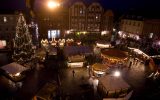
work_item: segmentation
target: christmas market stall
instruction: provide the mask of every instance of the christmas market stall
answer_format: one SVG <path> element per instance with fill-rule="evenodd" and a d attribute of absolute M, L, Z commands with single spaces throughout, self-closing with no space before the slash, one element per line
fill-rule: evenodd
<path fill-rule="evenodd" d="M 74 56 L 69 56 L 68 59 L 68 63 L 67 61 L 68 67 L 83 67 L 85 59 L 85 56 L 83 55 L 72 55 Z"/>
<path fill-rule="evenodd" d="M 8 64 L 1 67 L 2 68 L 0 69 L 5 71 L 5 76 L 11 80 L 15 82 L 18 82 L 25 78 L 27 70 L 28 72 L 29 70 L 29 68 L 23 66 L 15 62 Z"/>
<path fill-rule="evenodd" d="M 129 84 L 125 82 L 121 76 L 107 75 L 103 76 L 98 78 L 99 82 L 98 80 L 98 85 L 97 89 L 99 94 L 104 98 L 122 98 L 126 96 L 131 90 L 131 88 Z"/>
<path fill-rule="evenodd" d="M 108 49 L 102 49 L 101 51 L 101 55 L 103 59 L 103 63 L 109 66 L 110 67 L 121 67 L 125 65 L 128 58 L 128 53 L 127 52 L 112 48 Z"/>
<path fill-rule="evenodd" d="M 149 59 L 150 59 L 150 56 L 145 53 L 139 49 L 135 48 L 128 47 L 128 48 L 134 57 L 135 58 L 136 58 L 142 61 L 143 62 L 144 62 Z"/>
<path fill-rule="evenodd" d="M 96 43 L 96 47 L 103 48 L 112 48 L 111 44 L 105 41 L 97 41 Z"/>
<path fill-rule="evenodd" d="M 85 62 L 85 56 L 88 55 L 92 54 L 93 52 L 91 47 L 87 46 L 65 46 L 64 49 L 64 54 L 67 60 L 67 63 L 68 67 L 83 67 Z"/>
<path fill-rule="evenodd" d="M 109 69 L 110 68 L 106 65 L 100 63 L 96 63 L 92 65 L 93 74 L 96 76 L 101 76 L 106 74 L 107 72 L 108 74 Z"/>

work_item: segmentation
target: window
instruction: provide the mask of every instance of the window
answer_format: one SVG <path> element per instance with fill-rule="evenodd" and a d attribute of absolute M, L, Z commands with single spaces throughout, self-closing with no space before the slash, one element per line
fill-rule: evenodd
<path fill-rule="evenodd" d="M 81 15 L 83 12 L 81 8 L 80 13 Z"/>

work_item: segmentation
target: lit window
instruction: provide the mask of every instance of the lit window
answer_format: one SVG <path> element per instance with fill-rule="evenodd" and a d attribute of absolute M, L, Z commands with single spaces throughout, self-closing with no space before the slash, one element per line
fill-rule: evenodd
<path fill-rule="evenodd" d="M 82 14 L 82 10 L 80 10 L 80 14 Z"/>
<path fill-rule="evenodd" d="M 7 18 L 5 16 L 4 18 L 4 22 L 7 22 Z"/>

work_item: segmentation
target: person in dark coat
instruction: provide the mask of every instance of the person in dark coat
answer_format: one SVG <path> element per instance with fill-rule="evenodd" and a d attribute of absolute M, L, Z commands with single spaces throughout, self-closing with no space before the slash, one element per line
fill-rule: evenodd
<path fill-rule="evenodd" d="M 72 72 L 74 78 L 75 74 L 75 71 L 74 70 Z"/>

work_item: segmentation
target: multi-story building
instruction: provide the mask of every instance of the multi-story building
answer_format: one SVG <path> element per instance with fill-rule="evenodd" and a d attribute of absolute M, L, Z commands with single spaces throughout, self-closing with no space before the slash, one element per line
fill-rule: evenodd
<path fill-rule="evenodd" d="M 113 25 L 114 15 L 112 10 L 108 10 L 104 12 L 106 13 L 103 14 L 102 29 L 102 30 L 108 32 L 106 33 L 111 33 L 113 30 Z"/>
<path fill-rule="evenodd" d="M 120 19 L 119 32 L 118 32 L 120 36 L 120 37 L 127 38 L 125 37 L 131 38 L 137 40 L 139 40 L 141 35 L 143 34 L 144 19 L 142 16 L 131 15 L 127 15 L 125 16 L 124 16 Z"/>
<path fill-rule="evenodd" d="M 86 31 L 86 5 L 82 2 L 77 2 L 73 4 L 69 9 L 69 29 L 72 31 Z"/>
<path fill-rule="evenodd" d="M 158 37 L 156 38 L 160 37 L 160 20 L 158 19 L 148 19 L 141 16 L 131 15 L 133 16 L 131 16 L 127 15 L 129 16 L 121 19 L 120 28 L 120 32 L 124 33 L 129 36 L 129 37 L 134 38 L 137 36 L 144 36 L 149 38 Z"/>
<path fill-rule="evenodd" d="M 144 35 L 149 37 L 150 38 L 155 37 L 160 38 L 160 19 L 147 19 L 145 20 L 144 21 L 143 34 Z"/>
<path fill-rule="evenodd" d="M 11 44 L 16 32 L 16 27 L 18 16 L 19 15 L 11 14 L 1 14 L 0 17 L 0 40 L 5 40 L 7 44 L 7 46 L 11 46 Z"/>
<path fill-rule="evenodd" d="M 88 6 L 87 6 L 82 2 L 77 2 L 73 4 L 69 9 L 69 30 L 71 30 L 73 32 L 82 32 L 86 31 L 87 32 L 92 32 L 90 33 L 94 32 L 99 33 L 101 30 L 101 26 L 102 18 L 103 8 L 99 3 L 95 2 L 92 3 Z"/>
<path fill-rule="evenodd" d="M 143 19 L 139 16 L 140 17 L 133 18 L 132 16 L 129 18 L 125 18 L 121 20 L 120 30 L 127 33 L 138 35 L 142 35 L 144 23 Z"/>
<path fill-rule="evenodd" d="M 93 2 L 92 5 L 91 3 L 87 9 L 87 15 L 86 19 L 87 25 L 86 23 L 87 31 L 92 32 L 98 32 L 98 34 L 101 30 L 101 26 L 102 18 L 103 10 L 102 6 L 98 3 L 97 2 Z"/>

